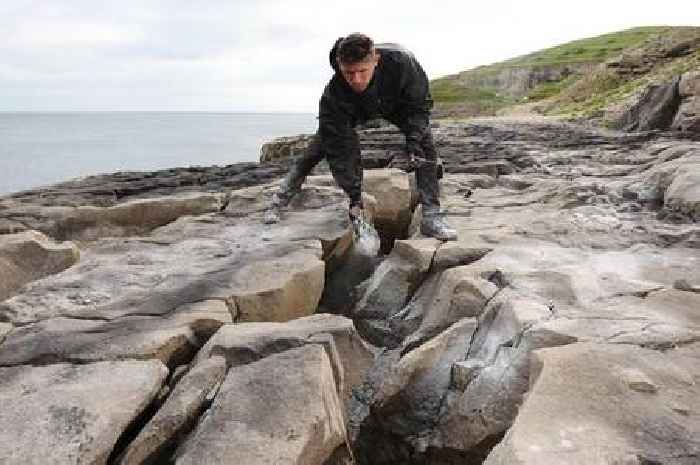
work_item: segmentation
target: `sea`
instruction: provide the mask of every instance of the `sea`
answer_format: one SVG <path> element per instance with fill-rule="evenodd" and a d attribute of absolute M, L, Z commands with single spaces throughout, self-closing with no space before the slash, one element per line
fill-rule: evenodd
<path fill-rule="evenodd" d="M 45 113 L 23 112 L 0 112 L 0 195 L 34 188 L 89 175 L 123 171 L 146 171 L 176 167 L 226 165 L 239 162 L 258 161 L 262 144 L 277 137 L 313 133 L 317 126 L 316 114 L 307 113 L 216 113 L 194 112 L 57 112 Z"/>

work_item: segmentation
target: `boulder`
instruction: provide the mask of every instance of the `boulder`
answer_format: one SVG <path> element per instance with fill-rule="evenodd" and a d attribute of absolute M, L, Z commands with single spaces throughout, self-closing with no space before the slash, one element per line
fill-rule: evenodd
<path fill-rule="evenodd" d="M 443 243 L 433 238 L 425 238 L 423 239 L 399 240 L 396 241 L 392 250 L 392 254 L 395 254 L 413 264 L 419 272 L 423 273 L 427 272 L 433 264 L 433 260 L 439 247 Z"/>
<path fill-rule="evenodd" d="M 637 102 L 622 115 L 616 124 L 618 127 L 628 131 L 646 131 L 656 129 L 667 129 L 671 124 L 680 104 L 679 86 L 680 78 L 676 77 L 672 82 L 663 84 L 655 84 L 648 86 L 642 94 Z"/>
<path fill-rule="evenodd" d="M 623 195 L 634 198 L 642 202 L 663 202 L 666 192 L 681 169 L 692 169 L 700 162 L 699 149 L 695 144 L 674 144 L 658 153 L 658 161 L 647 166 L 645 170 L 637 176 L 633 177 L 633 181 L 628 183 L 624 188 Z"/>
<path fill-rule="evenodd" d="M 225 292 L 233 297 L 237 311 L 237 320 L 242 322 L 259 321 L 286 321 L 312 314 L 316 310 L 323 291 L 325 275 L 325 265 L 317 254 L 302 251 L 260 263 L 245 264 L 235 272 Z"/>
<path fill-rule="evenodd" d="M 304 152 L 314 136 L 312 135 L 298 135 L 296 136 L 278 137 L 269 142 L 264 143 L 261 147 L 259 161 L 262 163 L 276 162 L 283 161 L 289 163 L 291 159 L 301 156 Z"/>
<path fill-rule="evenodd" d="M 441 273 L 422 301 L 422 308 L 413 308 L 411 313 L 420 312 L 421 323 L 417 330 L 408 337 L 404 343 L 406 351 L 437 335 L 454 323 L 466 317 L 478 317 L 482 312 L 486 304 L 498 291 L 498 286 L 484 279 L 467 265 L 448 269 Z"/>
<path fill-rule="evenodd" d="M 467 243 L 459 241 L 449 241 L 441 244 L 436 253 L 433 263 L 434 270 L 440 270 L 463 265 L 467 265 L 481 259 L 492 250 L 492 248 L 471 246 Z"/>
<path fill-rule="evenodd" d="M 433 239 L 419 239 L 415 240 L 397 241 L 397 245 L 392 251 L 388 258 L 379 265 L 370 279 L 366 291 L 354 310 L 354 315 L 359 318 L 387 319 L 403 308 L 429 269 L 432 262 L 432 258 L 440 242 Z"/>
<path fill-rule="evenodd" d="M 452 385 L 445 397 L 440 417 L 430 443 L 436 450 L 452 450 L 467 454 L 501 436 L 512 424 L 528 388 L 529 370 L 529 356 L 534 345 L 524 334 L 534 323 L 547 319 L 551 314 L 545 305 L 516 293 L 506 288 L 493 298 L 482 315 L 464 361 L 454 364 L 452 370 Z M 545 343 L 554 344 L 549 338 Z"/>
<path fill-rule="evenodd" d="M 375 224 L 378 230 L 395 237 L 404 237 L 411 220 L 412 208 L 412 192 L 409 180 L 408 174 L 398 169 L 379 169 L 366 171 L 363 180 L 363 190 L 377 199 L 374 216 Z"/>
<path fill-rule="evenodd" d="M 80 254 L 78 248 L 71 242 L 56 243 L 38 231 L 25 231 L 16 234 L 0 235 L 0 301 L 5 300 L 27 283 L 64 270 L 72 266 L 78 261 Z"/>
<path fill-rule="evenodd" d="M 659 352 L 630 345 L 572 344 L 567 346 L 538 350 L 534 353 L 531 388 L 513 426 L 485 461 L 487 465 L 561 464 L 622 463 L 638 464 L 655 463 L 696 464 L 700 447 L 700 426 L 698 405 L 695 401 L 700 393 L 697 348 L 694 355 L 680 351 Z"/>
<path fill-rule="evenodd" d="M 137 420 L 159 391 L 169 371 L 158 361 L 122 361 L 118 362 L 104 362 L 82 365 L 58 364 L 47 366 L 25 366 L 0 369 L 0 400 L 3 406 L 0 410 L 0 444 L 0 463 L 11 465 L 51 465 L 90 464 L 105 465 L 117 441 L 130 424 Z"/>
<path fill-rule="evenodd" d="M 279 352 L 309 344 L 321 344 L 329 350 L 329 355 L 338 354 L 330 359 L 337 377 L 336 383 L 342 400 L 346 402 L 350 399 L 352 388 L 362 382 L 367 371 L 373 360 L 373 354 L 357 333 L 351 320 L 338 315 L 318 314 L 311 316 L 297 319 L 284 323 L 243 323 L 223 326 L 198 353 L 196 360 L 197 365 L 210 357 L 221 356 L 225 358 L 228 365 L 234 367 L 254 362 Z"/>
<path fill-rule="evenodd" d="M 213 357 L 196 366 L 179 381 L 163 405 L 129 445 L 117 461 L 116 465 L 145 465 L 155 461 L 176 445 L 178 440 L 191 430 L 205 407 L 209 397 L 213 398 L 215 393 L 224 380 L 226 373 L 226 361 L 220 357 Z"/>
<path fill-rule="evenodd" d="M 385 229 L 396 236 L 403 232 L 410 222 L 410 218 L 412 210 L 412 189 L 408 174 L 398 169 L 374 169 L 364 171 L 362 188 L 364 195 L 369 195 L 377 201 L 372 214 L 375 224 L 380 229 Z M 304 189 L 320 187 L 333 188 L 332 191 L 338 193 L 335 182 L 331 175 L 320 175 L 307 178 Z M 294 202 L 301 206 L 308 206 L 308 202 L 298 201 L 295 198 Z M 347 201 L 345 195 L 341 194 L 343 200 Z"/>
<path fill-rule="evenodd" d="M 231 369 L 210 410 L 175 459 L 176 465 L 215 464 L 243 463 L 251 465 L 278 463 L 291 463 L 322 465 L 345 441 L 344 419 L 334 380 L 332 366 L 322 346 L 311 344 L 267 357 L 259 361 Z"/>

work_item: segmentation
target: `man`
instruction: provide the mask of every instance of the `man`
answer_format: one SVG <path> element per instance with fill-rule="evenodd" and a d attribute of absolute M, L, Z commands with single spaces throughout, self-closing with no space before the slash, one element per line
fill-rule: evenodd
<path fill-rule="evenodd" d="M 416 173 L 416 182 L 423 211 L 423 217 L 420 228 L 422 234 L 442 240 L 455 240 L 458 234 L 440 216 L 437 155 L 430 129 L 429 118 L 432 101 L 429 91 L 429 81 L 424 71 L 412 53 L 394 44 L 379 44 L 375 46 L 370 38 L 362 34 L 355 33 L 336 41 L 328 56 L 335 74 L 325 88 L 319 106 L 319 127 L 304 155 L 294 164 L 275 195 L 264 219 L 264 223 L 277 223 L 280 218 L 280 211 L 300 189 L 305 178 L 319 161 L 326 157 L 335 180 L 350 199 L 349 214 L 352 219 L 362 215 L 362 171 L 359 139 L 354 129 L 356 125 L 380 116 L 399 127 L 406 139 L 406 153 Z"/>

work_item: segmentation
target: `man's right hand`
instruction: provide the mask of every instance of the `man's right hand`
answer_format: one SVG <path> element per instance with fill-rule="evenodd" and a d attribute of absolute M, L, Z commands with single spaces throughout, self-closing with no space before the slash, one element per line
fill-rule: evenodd
<path fill-rule="evenodd" d="M 349 211 L 349 215 L 351 222 L 353 222 L 359 219 L 363 219 L 363 209 L 361 204 L 353 204 L 352 206 L 351 204 Z"/>

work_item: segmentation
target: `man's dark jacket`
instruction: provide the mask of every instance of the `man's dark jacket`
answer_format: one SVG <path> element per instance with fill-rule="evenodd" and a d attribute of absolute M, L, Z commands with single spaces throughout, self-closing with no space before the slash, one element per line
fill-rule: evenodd
<path fill-rule="evenodd" d="M 338 39 L 329 53 L 330 63 L 336 73 L 325 88 L 319 104 L 319 132 L 321 148 L 329 160 L 348 156 L 352 148 L 354 133 L 354 126 L 371 118 L 382 117 L 398 126 L 406 137 L 407 151 L 416 154 L 421 155 L 421 142 L 429 128 L 429 117 L 433 102 L 430 95 L 428 77 L 412 53 L 395 44 L 377 44 L 375 48 L 380 52 L 380 58 L 372 79 L 366 90 L 361 94 L 356 94 L 344 79 L 335 58 L 337 49 L 342 39 Z"/>

